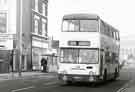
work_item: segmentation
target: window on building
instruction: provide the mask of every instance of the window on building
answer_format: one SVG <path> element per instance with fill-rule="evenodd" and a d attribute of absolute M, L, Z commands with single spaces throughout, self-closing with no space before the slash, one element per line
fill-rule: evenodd
<path fill-rule="evenodd" d="M 38 0 L 35 0 L 35 10 L 38 11 Z"/>
<path fill-rule="evenodd" d="M 40 17 L 39 16 L 35 14 L 33 17 L 33 33 L 38 35 L 40 30 L 39 29 L 40 23 L 39 25 L 40 21 Z"/>
<path fill-rule="evenodd" d="M 38 25 L 39 27 L 38 21 L 39 20 L 35 19 L 34 24 L 34 33 L 37 34 L 38 34 Z"/>
<path fill-rule="evenodd" d="M 0 12 L 0 33 L 6 33 L 7 31 L 7 13 L 5 12 Z"/>
<path fill-rule="evenodd" d="M 47 35 L 47 29 L 46 26 L 47 28 L 46 24 L 47 26 L 46 21 L 45 19 L 42 19 L 42 35 L 45 36 Z"/>
<path fill-rule="evenodd" d="M 43 16 L 46 16 L 46 4 L 44 3 L 42 3 L 42 12 Z"/>

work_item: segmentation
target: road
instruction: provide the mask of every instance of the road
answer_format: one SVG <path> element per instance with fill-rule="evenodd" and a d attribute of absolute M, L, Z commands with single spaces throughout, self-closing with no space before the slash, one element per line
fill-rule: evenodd
<path fill-rule="evenodd" d="M 0 83 L 0 92 L 120 92 L 120 89 L 125 85 L 131 80 L 134 78 L 135 74 L 135 69 L 123 69 L 122 71 L 121 69 L 120 78 L 118 80 L 114 81 L 109 81 L 105 83 L 100 83 L 98 84 L 94 87 L 91 85 L 87 83 L 76 83 L 72 85 L 60 85 L 59 82 L 56 77 L 51 77 L 51 75 L 49 76 L 40 76 L 35 78 L 21 79 L 14 80 L 2 81 Z"/>

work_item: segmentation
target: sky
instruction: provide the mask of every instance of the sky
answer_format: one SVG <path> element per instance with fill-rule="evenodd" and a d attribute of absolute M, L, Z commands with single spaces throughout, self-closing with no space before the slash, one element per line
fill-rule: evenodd
<path fill-rule="evenodd" d="M 134 11 L 135 7 L 134 0 L 49 0 L 48 7 L 48 22 L 49 26 L 48 27 L 49 35 L 54 37 L 54 39 L 59 39 L 59 34 L 61 30 L 61 26 L 62 20 L 63 15 L 73 13 L 83 13 L 96 14 L 100 16 L 100 18 L 120 31 L 121 40 L 124 45 L 128 43 L 130 40 L 130 44 L 131 42 L 134 47 L 135 45 L 134 43 L 133 45 L 133 41 L 135 41 L 135 13 Z"/>

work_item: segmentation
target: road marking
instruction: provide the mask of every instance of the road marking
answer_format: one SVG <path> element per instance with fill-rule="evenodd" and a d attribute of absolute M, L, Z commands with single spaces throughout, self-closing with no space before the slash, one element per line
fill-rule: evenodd
<path fill-rule="evenodd" d="M 34 86 L 30 86 L 28 87 L 27 87 L 19 89 L 12 90 L 11 92 L 16 92 L 29 89 L 36 88 Z"/>
<path fill-rule="evenodd" d="M 45 85 L 50 85 L 58 83 L 57 81 L 55 82 L 49 82 L 42 84 Z"/>
<path fill-rule="evenodd" d="M 125 89 L 127 88 L 123 87 L 121 88 L 116 92 L 124 92 L 124 90 L 127 90 Z"/>
<path fill-rule="evenodd" d="M 122 85 L 124 86 L 115 92 L 123 92 L 128 88 L 129 84 L 133 82 L 133 80 L 130 80 L 129 82 L 124 85 Z"/>

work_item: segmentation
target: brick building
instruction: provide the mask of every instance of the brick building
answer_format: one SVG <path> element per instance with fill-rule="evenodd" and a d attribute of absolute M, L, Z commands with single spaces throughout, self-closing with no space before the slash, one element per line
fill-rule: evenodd
<path fill-rule="evenodd" d="M 5 17 L 6 23 L 4 26 L 2 31 L 0 31 L 0 35 L 4 35 L 3 38 L 6 39 L 7 44 L 5 44 L 5 42 L 0 41 L 0 46 L 4 46 L 0 48 L 0 50 L 5 50 L 11 52 L 11 50 L 14 50 L 13 59 L 13 67 L 14 71 L 18 71 L 19 67 L 19 58 L 21 54 L 22 59 L 21 66 L 23 71 L 29 71 L 33 69 L 39 69 L 40 71 L 40 61 L 43 56 L 42 55 L 47 53 L 48 46 L 49 46 L 47 25 L 48 23 L 48 19 L 47 15 L 48 9 L 48 1 L 46 0 L 0 0 L 3 2 L 0 2 L 3 6 L 7 5 L 6 6 L 3 10 L 0 6 L 1 13 L 2 12 L 4 11 L 6 14 L 6 19 Z M 1 25 L 0 28 L 1 29 L 2 29 Z M 4 28 L 5 26 L 5 30 Z"/>

